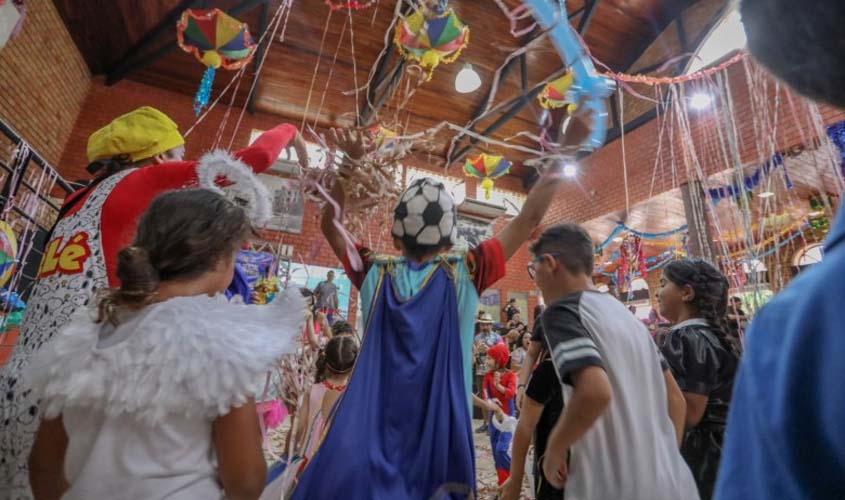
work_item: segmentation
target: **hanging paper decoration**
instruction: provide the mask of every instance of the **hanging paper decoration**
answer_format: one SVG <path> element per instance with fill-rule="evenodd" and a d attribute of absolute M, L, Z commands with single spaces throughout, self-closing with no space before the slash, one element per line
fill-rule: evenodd
<path fill-rule="evenodd" d="M 450 8 L 440 13 L 427 10 L 418 10 L 399 23 L 396 28 L 394 40 L 400 54 L 407 60 L 413 60 L 428 72 L 426 81 L 430 80 L 436 67 L 441 63 L 447 64 L 452 62 L 458 58 L 462 49 L 467 46 L 469 39 L 469 26 L 465 25 Z"/>
<path fill-rule="evenodd" d="M 577 104 L 567 101 L 567 93 L 573 83 L 573 77 L 571 73 L 567 74 L 547 84 L 538 96 L 539 103 L 545 109 L 558 109 L 568 104 L 567 111 L 572 114 L 577 108 Z"/>
<path fill-rule="evenodd" d="M 768 161 L 756 168 L 753 174 L 745 176 L 741 185 L 733 184 L 708 189 L 709 194 L 714 204 L 716 204 L 723 199 L 732 197 L 738 199 L 743 192 L 749 193 L 758 186 L 762 179 L 769 177 L 777 168 L 783 167 L 785 184 L 788 189 L 792 189 L 792 183 L 784 166 L 784 157 L 778 152 Z"/>
<path fill-rule="evenodd" d="M 0 221 L 0 287 L 5 286 L 12 276 L 14 272 L 17 261 L 17 251 L 18 247 L 16 237 L 10 226 L 5 222 Z"/>
<path fill-rule="evenodd" d="M 351 0 L 343 1 L 339 1 L 325 0 L 325 4 L 332 10 L 348 9 L 353 10 L 358 10 L 367 8 L 375 4 L 377 0 L 361 1 Z"/>
<path fill-rule="evenodd" d="M 642 277 L 646 276 L 647 271 L 642 239 L 637 236 L 630 236 L 625 238 L 620 247 L 620 264 L 617 270 L 618 282 L 621 284 L 629 283 L 636 272 Z"/>
<path fill-rule="evenodd" d="M 391 140 L 398 135 L 396 132 L 385 127 L 379 124 L 375 124 L 369 128 L 369 132 L 373 140 L 377 150 L 381 150 L 382 148 L 389 149 L 394 141 Z"/>
<path fill-rule="evenodd" d="M 841 174 L 845 179 L 845 121 L 841 121 L 830 126 L 827 130 L 827 134 L 838 149 L 840 154 L 840 170 Z"/>
<path fill-rule="evenodd" d="M 464 165 L 464 171 L 466 175 L 482 180 L 481 186 L 485 193 L 485 199 L 490 199 L 490 192 L 493 187 L 493 181 L 507 174 L 510 170 L 511 164 L 507 159 L 502 156 L 483 153 L 467 160 Z"/>
<path fill-rule="evenodd" d="M 177 26 L 177 35 L 180 48 L 190 53 L 207 67 L 194 101 L 194 110 L 197 115 L 207 106 L 215 74 L 217 68 L 232 70 L 240 69 L 251 61 L 257 46 L 250 35 L 247 24 L 240 22 L 218 9 L 204 10 L 187 9 Z"/>
<path fill-rule="evenodd" d="M 829 230 L 830 222 L 826 215 L 826 213 L 823 201 L 818 197 L 810 197 L 809 203 L 812 211 L 810 214 L 810 227 L 817 231 L 825 233 Z"/>

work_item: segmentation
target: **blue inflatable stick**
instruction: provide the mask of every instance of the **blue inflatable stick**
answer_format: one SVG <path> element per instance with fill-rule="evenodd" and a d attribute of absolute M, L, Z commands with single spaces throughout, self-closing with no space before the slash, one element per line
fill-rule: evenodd
<path fill-rule="evenodd" d="M 615 89 L 615 82 L 597 73 L 591 59 L 579 42 L 566 18 L 565 0 L 560 2 L 560 16 L 550 0 L 524 0 L 532 9 L 537 22 L 545 29 L 550 30 L 549 34 L 563 61 L 573 74 L 573 84 L 567 92 L 567 101 L 577 104 L 579 110 L 591 116 L 591 132 L 580 147 L 593 152 L 604 144 L 607 131 L 607 108 L 605 100 Z M 563 20 L 556 25 L 559 18 Z"/>

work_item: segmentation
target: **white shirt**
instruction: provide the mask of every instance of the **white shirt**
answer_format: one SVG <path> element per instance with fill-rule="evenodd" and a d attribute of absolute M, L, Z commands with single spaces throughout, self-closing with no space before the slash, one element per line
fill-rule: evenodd
<path fill-rule="evenodd" d="M 28 369 L 47 419 L 62 415 L 69 441 L 65 462 L 65 473 L 70 485 L 64 500 L 120 498 L 126 500 L 176 499 L 219 499 L 225 496 L 217 480 L 216 460 L 211 431 L 213 421 L 257 394 L 255 381 L 282 355 L 294 350 L 305 302 L 296 292 L 277 297 L 269 306 L 253 306 L 231 303 L 222 297 L 182 297 L 155 304 L 124 318 L 117 328 L 93 323 L 86 311 L 77 315 L 69 326 L 39 352 Z"/>
<path fill-rule="evenodd" d="M 612 387 L 612 399 L 606 410 L 586 433 L 572 445 L 565 499 L 582 500 L 697 500 L 699 496 L 691 473 L 680 453 L 674 427 L 669 417 L 666 387 L 658 351 L 645 326 L 617 300 L 606 294 L 590 291 L 584 291 L 568 296 L 552 304 L 543 314 L 543 330 L 558 374 L 564 384 L 564 401 L 568 402 L 572 393 L 569 377 L 571 373 L 588 366 L 599 366 L 604 369 Z"/>

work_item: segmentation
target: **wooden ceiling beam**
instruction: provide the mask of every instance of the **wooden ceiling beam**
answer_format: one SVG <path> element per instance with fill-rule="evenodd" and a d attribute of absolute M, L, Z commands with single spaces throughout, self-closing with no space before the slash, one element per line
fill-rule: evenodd
<path fill-rule="evenodd" d="M 163 34 L 172 29 L 184 9 L 178 9 L 187 4 L 194 5 L 195 0 L 183 0 L 182 4 L 172 11 L 152 30 L 140 40 L 138 44 L 129 49 L 127 53 L 136 56 L 131 59 L 122 59 L 107 75 L 105 82 L 107 86 L 113 85 L 134 72 L 144 68 L 158 59 L 177 48 L 178 44 L 175 39 L 153 52 L 146 55 L 137 55 L 148 49 Z M 254 8 L 260 4 L 269 2 L 271 0 L 244 0 L 229 9 L 225 12 L 233 17 L 244 13 Z"/>
<path fill-rule="evenodd" d="M 172 29 L 176 24 L 185 10 L 192 8 L 201 2 L 198 0 L 184 0 L 169 12 L 166 15 L 155 27 L 150 30 L 134 45 L 112 65 L 113 66 L 104 72 L 110 76 L 120 71 L 133 62 L 138 56 L 138 55 L 146 50 L 163 34 Z M 107 85 L 109 80 L 107 77 Z"/>

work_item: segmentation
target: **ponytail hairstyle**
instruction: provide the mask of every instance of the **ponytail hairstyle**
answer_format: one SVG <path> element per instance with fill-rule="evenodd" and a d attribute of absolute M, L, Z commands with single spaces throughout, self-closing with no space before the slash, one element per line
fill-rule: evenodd
<path fill-rule="evenodd" d="M 681 259 L 669 263 L 664 269 L 664 277 L 679 287 L 690 286 L 694 292 L 694 297 L 688 304 L 698 315 L 709 323 L 711 329 L 725 348 L 737 352 L 736 346 L 730 341 L 728 331 L 729 331 L 726 319 L 729 287 L 727 278 L 711 264 L 701 259 Z"/>
<path fill-rule="evenodd" d="M 223 259 L 230 259 L 252 231 L 252 227 L 244 211 L 219 194 L 206 189 L 186 189 L 164 193 L 155 198 L 139 220 L 136 235 L 132 245 L 118 252 L 116 275 L 120 282 L 120 288 L 108 290 L 99 297 L 97 322 L 107 322 L 118 325 L 118 313 L 121 308 L 137 310 L 154 302 L 160 284 L 164 281 L 193 279 L 214 268 Z"/>
<path fill-rule="evenodd" d="M 320 352 L 316 364 L 316 369 L 315 382 L 319 383 L 325 380 L 329 374 L 340 375 L 350 373 L 356 361 L 359 349 L 357 341 L 353 337 L 346 335 L 331 338 L 324 348 Z"/>

